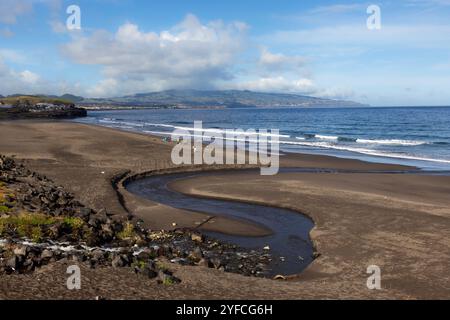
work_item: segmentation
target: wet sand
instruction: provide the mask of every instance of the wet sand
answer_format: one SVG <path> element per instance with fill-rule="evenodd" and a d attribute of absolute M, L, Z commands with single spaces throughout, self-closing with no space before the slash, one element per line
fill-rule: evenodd
<path fill-rule="evenodd" d="M 320 255 L 305 272 L 295 279 L 286 282 L 249 278 L 210 269 L 172 266 L 183 281 L 181 285 L 168 288 L 133 279 L 134 275 L 122 270 L 83 270 L 88 281 L 80 292 L 69 292 L 64 286 L 66 277 L 59 265 L 51 266 L 52 272 L 43 271 L 29 276 L 1 277 L 0 298 L 92 298 L 96 295 L 112 298 L 157 298 L 194 299 L 223 298 L 298 299 L 333 298 L 405 298 L 450 298 L 450 196 L 450 177 L 414 175 L 350 173 L 346 174 L 304 173 L 282 173 L 273 177 L 264 177 L 249 173 L 229 173 L 224 175 L 180 181 L 170 186 L 182 192 L 210 197 L 242 200 L 292 209 L 311 216 L 316 226 L 310 235 Z M 162 142 L 159 138 L 105 128 L 65 122 L 0 122 L 0 153 L 23 159 L 30 168 L 47 176 L 71 191 L 84 203 L 96 209 L 105 208 L 112 213 L 122 215 L 133 213 L 153 229 L 171 229 L 174 222 L 180 227 L 194 228 L 212 217 L 201 213 L 189 213 L 135 197 L 121 189 L 115 190 L 111 182 L 117 175 L 137 174 L 154 170 L 175 170 L 170 161 L 171 144 Z M 380 171 L 406 169 L 401 166 L 366 163 L 360 161 L 313 155 L 290 155 L 281 159 L 282 166 Z M 234 230 L 236 234 L 257 236 L 267 234 L 267 230 L 258 226 L 224 218 L 215 218 L 214 231 Z M 382 291 L 371 291 L 366 288 L 366 267 L 372 264 L 380 265 L 382 272 Z"/>

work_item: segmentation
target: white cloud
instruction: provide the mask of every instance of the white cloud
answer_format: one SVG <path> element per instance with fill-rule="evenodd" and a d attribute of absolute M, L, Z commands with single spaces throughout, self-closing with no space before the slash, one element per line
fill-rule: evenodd
<path fill-rule="evenodd" d="M 259 61 L 260 65 L 269 70 L 278 71 L 276 72 L 289 70 L 290 71 L 297 71 L 305 66 L 306 60 L 304 57 L 296 55 L 290 56 L 283 54 L 279 53 L 275 54 L 270 52 L 267 48 L 263 48 L 261 52 L 260 60 Z"/>
<path fill-rule="evenodd" d="M 26 61 L 26 60 L 25 56 L 21 53 L 15 50 L 0 48 L 0 60 L 9 61 L 16 63 L 22 63 Z"/>
<path fill-rule="evenodd" d="M 258 91 L 272 91 L 311 94 L 318 91 L 307 69 L 307 60 L 304 56 L 273 52 L 265 47 L 260 50 L 260 56 L 255 58 L 250 64 L 243 64 L 248 42 L 246 34 L 247 25 L 241 22 L 225 23 L 221 21 L 202 23 L 193 15 L 187 15 L 185 19 L 173 27 L 159 32 L 145 31 L 134 23 L 125 23 L 114 32 L 100 30 L 70 33 L 71 41 L 62 46 L 62 53 L 72 61 L 79 64 L 100 66 L 103 78 L 91 87 L 82 89 L 79 85 L 70 85 L 49 81 L 28 70 L 16 71 L 2 64 L 3 79 L 11 78 L 8 85 L 3 88 L 5 93 L 23 92 L 38 93 L 63 93 L 63 90 L 94 97 L 116 96 L 141 92 L 180 88 L 196 88 L 200 89 L 231 88 L 246 89 Z M 61 5 L 61 0 L 21 0 L 20 5 L 27 5 L 28 11 L 16 10 L 15 20 L 20 15 L 31 11 L 34 3 L 44 3 L 55 13 Z M 16 52 L 0 49 L 0 59 L 10 62 L 19 63 L 24 59 Z M 65 26 L 58 20 L 51 18 L 48 22 L 52 30 L 57 33 L 65 32 Z"/>
<path fill-rule="evenodd" d="M 39 79 L 38 75 L 35 74 L 27 70 L 20 72 L 18 72 L 12 69 L 5 64 L 0 57 L 0 82 L 2 83 L 1 90 L 0 94 L 9 94 L 16 93 L 23 90 L 32 90 L 34 85 L 36 84 Z"/>
<path fill-rule="evenodd" d="M 394 25 L 382 24 L 381 30 L 368 30 L 364 24 L 357 24 L 353 25 L 342 25 L 330 27 L 322 27 L 310 29 L 297 30 L 279 31 L 264 37 L 264 41 L 272 43 L 308 46 L 337 47 L 346 47 L 350 46 L 362 48 L 367 48 L 380 47 L 385 48 L 388 46 L 392 47 L 429 48 L 441 48 L 450 46 L 450 26 L 446 25 Z"/>
<path fill-rule="evenodd" d="M 118 87 L 119 83 L 116 79 L 106 79 L 102 80 L 98 83 L 93 88 L 87 89 L 87 92 L 89 96 L 98 97 L 103 97 L 108 95 L 112 92 L 117 92 L 121 89 Z"/>
<path fill-rule="evenodd" d="M 318 89 L 315 93 L 315 95 L 320 97 L 332 99 L 343 99 L 341 100 L 349 99 L 355 96 L 355 94 L 354 90 L 348 87 L 328 87 L 330 88 Z"/>
<path fill-rule="evenodd" d="M 189 87 L 209 87 L 214 86 L 215 81 L 232 79 L 230 69 L 235 63 L 244 48 L 244 42 L 247 26 L 239 22 L 227 24 L 220 21 L 214 21 L 204 25 L 193 15 L 188 15 L 182 22 L 170 29 L 159 33 L 141 31 L 137 25 L 129 23 L 120 26 L 114 34 L 104 31 L 96 31 L 89 35 L 75 35 L 71 42 L 63 46 L 63 53 L 73 61 L 80 64 L 101 66 L 105 80 L 101 82 L 91 90 L 92 94 L 96 92 L 106 95 L 113 94 L 123 94 L 141 91 L 158 90 L 166 88 Z M 115 83 L 120 83 L 120 92 L 115 88 L 108 91 L 107 86 Z"/>
<path fill-rule="evenodd" d="M 316 91 L 315 85 L 307 68 L 308 59 L 299 55 L 289 55 L 281 53 L 274 53 L 264 46 L 260 51 L 260 55 L 255 64 L 250 64 L 245 71 L 240 74 L 242 77 L 234 79 L 234 81 L 229 83 L 223 83 L 222 86 L 231 89 L 248 90 L 266 92 L 286 92 L 302 94 L 310 94 Z"/>
<path fill-rule="evenodd" d="M 318 86 L 313 80 L 306 78 L 291 78 L 283 76 L 275 76 L 271 77 L 262 77 L 257 79 L 230 84 L 224 86 L 228 89 L 249 90 L 259 92 L 272 92 L 287 93 L 308 95 L 313 96 L 332 99 L 340 99 L 345 100 L 355 98 L 355 93 L 352 88 L 344 86 L 333 86 L 325 88 Z"/>
<path fill-rule="evenodd" d="M 48 22 L 51 28 L 54 33 L 63 33 L 67 32 L 67 28 L 65 24 L 62 22 L 58 20 L 52 20 Z"/>
<path fill-rule="evenodd" d="M 62 28 L 63 24 L 59 21 L 60 18 L 59 13 L 62 7 L 62 0 L 0 0 L 0 24 L 13 25 L 18 22 L 19 17 L 28 15 L 32 13 L 35 5 L 44 5 L 51 10 L 50 11 L 52 17 L 49 23 L 51 27 L 54 32 L 62 32 Z M 5 37 L 10 37 L 14 36 L 14 32 L 8 27 L 0 29 L 0 36 Z"/>
<path fill-rule="evenodd" d="M 29 70 L 17 70 L 7 65 L 0 55 L 0 95 L 7 95 L 20 93 L 29 94 L 57 94 L 59 95 L 70 92 L 70 93 L 79 94 L 84 91 L 78 83 L 68 83 L 64 81 L 58 81 L 56 80 L 50 81 Z"/>
<path fill-rule="evenodd" d="M 325 6 L 320 6 L 315 8 L 310 11 L 310 13 L 319 14 L 338 14 L 350 12 L 367 8 L 368 4 L 355 3 L 351 3 L 353 4 L 337 4 Z"/>
<path fill-rule="evenodd" d="M 28 70 L 26 70 L 17 74 L 18 78 L 24 82 L 28 84 L 35 84 L 39 81 L 40 77 L 40 76 Z"/>
<path fill-rule="evenodd" d="M 243 90 L 248 90 L 266 92 L 286 92 L 297 93 L 310 94 L 315 92 L 314 84 L 312 80 L 306 78 L 294 79 L 289 79 L 282 76 L 278 76 L 276 77 L 263 77 L 255 80 L 251 80 L 232 85 L 233 88 Z"/>
<path fill-rule="evenodd" d="M 409 0 L 405 2 L 407 6 L 428 6 L 426 7 L 433 6 L 450 6 L 450 0 Z"/>
<path fill-rule="evenodd" d="M 23 15 L 28 14 L 32 11 L 32 7 L 33 1 L 31 0 L 0 0 L 0 23 L 9 24 L 15 24 L 18 17 Z"/>

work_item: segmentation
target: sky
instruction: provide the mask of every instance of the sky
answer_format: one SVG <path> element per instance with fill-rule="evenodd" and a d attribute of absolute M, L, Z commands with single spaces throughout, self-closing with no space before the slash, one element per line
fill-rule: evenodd
<path fill-rule="evenodd" d="M 160 0 L 0 0 L 0 95 L 7 95 L 16 93 L 37 94 L 59 94 L 69 93 L 90 97 L 109 97 L 172 89 L 232 89 L 301 94 L 329 98 L 351 100 L 378 106 L 421 106 L 450 105 L 450 0 L 316 1 L 284 0 Z M 80 19 L 73 20 L 72 11 L 67 13 L 68 6 L 77 5 L 80 10 Z M 380 9 L 379 20 L 373 20 L 373 12 L 367 9 L 374 4 Z M 379 28 L 368 28 L 368 22 L 380 21 Z M 71 26 L 79 20 L 80 29 L 67 28 Z"/>

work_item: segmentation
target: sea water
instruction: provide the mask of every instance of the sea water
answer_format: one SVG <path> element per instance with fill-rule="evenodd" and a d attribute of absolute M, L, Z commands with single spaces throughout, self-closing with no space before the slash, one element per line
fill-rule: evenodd
<path fill-rule="evenodd" d="M 280 149 L 285 152 L 320 154 L 378 162 L 412 165 L 429 170 L 450 170 L 450 107 L 397 107 L 367 108 L 285 108 L 260 109 L 256 108 L 207 110 L 193 109 L 159 109 L 137 110 L 89 111 L 87 118 L 77 119 L 76 121 L 150 134 L 166 136 L 176 129 L 192 129 L 194 121 L 203 121 L 204 135 L 220 132 L 226 129 L 279 129 Z"/>

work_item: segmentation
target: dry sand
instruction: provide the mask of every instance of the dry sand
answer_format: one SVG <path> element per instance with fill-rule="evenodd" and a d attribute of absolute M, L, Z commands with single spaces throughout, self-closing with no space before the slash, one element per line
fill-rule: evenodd
<path fill-rule="evenodd" d="M 304 273 L 292 280 L 283 282 L 245 277 L 204 268 L 171 266 L 183 281 L 181 285 L 172 287 L 159 286 L 150 281 L 144 281 L 125 270 L 83 268 L 84 285 L 80 292 L 72 292 L 65 289 L 66 275 L 64 265 L 58 264 L 47 267 L 32 275 L 1 277 L 0 298 L 92 298 L 99 295 L 109 298 L 135 298 L 216 299 L 245 298 L 271 299 L 362 298 L 396 298 L 409 299 L 450 298 L 450 177 L 386 174 L 354 173 L 350 174 L 282 173 L 273 177 L 263 177 L 255 174 L 230 172 L 206 178 L 202 177 L 177 182 L 170 186 L 182 192 L 211 197 L 242 200 L 290 208 L 310 216 L 316 225 L 311 235 L 317 250 L 321 255 Z M 23 159 L 30 168 L 44 174 L 74 193 L 82 201 L 96 209 L 104 208 L 119 215 L 128 215 L 111 183 L 113 178 L 124 173 L 134 174 L 156 170 L 173 168 L 170 159 L 171 144 L 163 142 L 158 138 L 104 128 L 64 122 L 22 122 L 0 122 L 0 153 Z M 210 216 L 178 210 L 141 199 L 119 189 L 129 211 L 141 218 L 153 229 L 170 229 L 174 221 L 178 227 L 195 227 Z M 367 163 L 359 161 L 322 156 L 292 155 L 282 158 L 282 166 L 330 168 L 361 170 L 392 170 L 405 169 L 400 166 Z M 266 235 L 268 230 L 254 225 L 219 217 L 214 224 L 214 229 L 233 230 L 235 234 Z M 382 272 L 382 290 L 371 291 L 366 288 L 366 267 L 372 264 L 380 265 Z"/>

